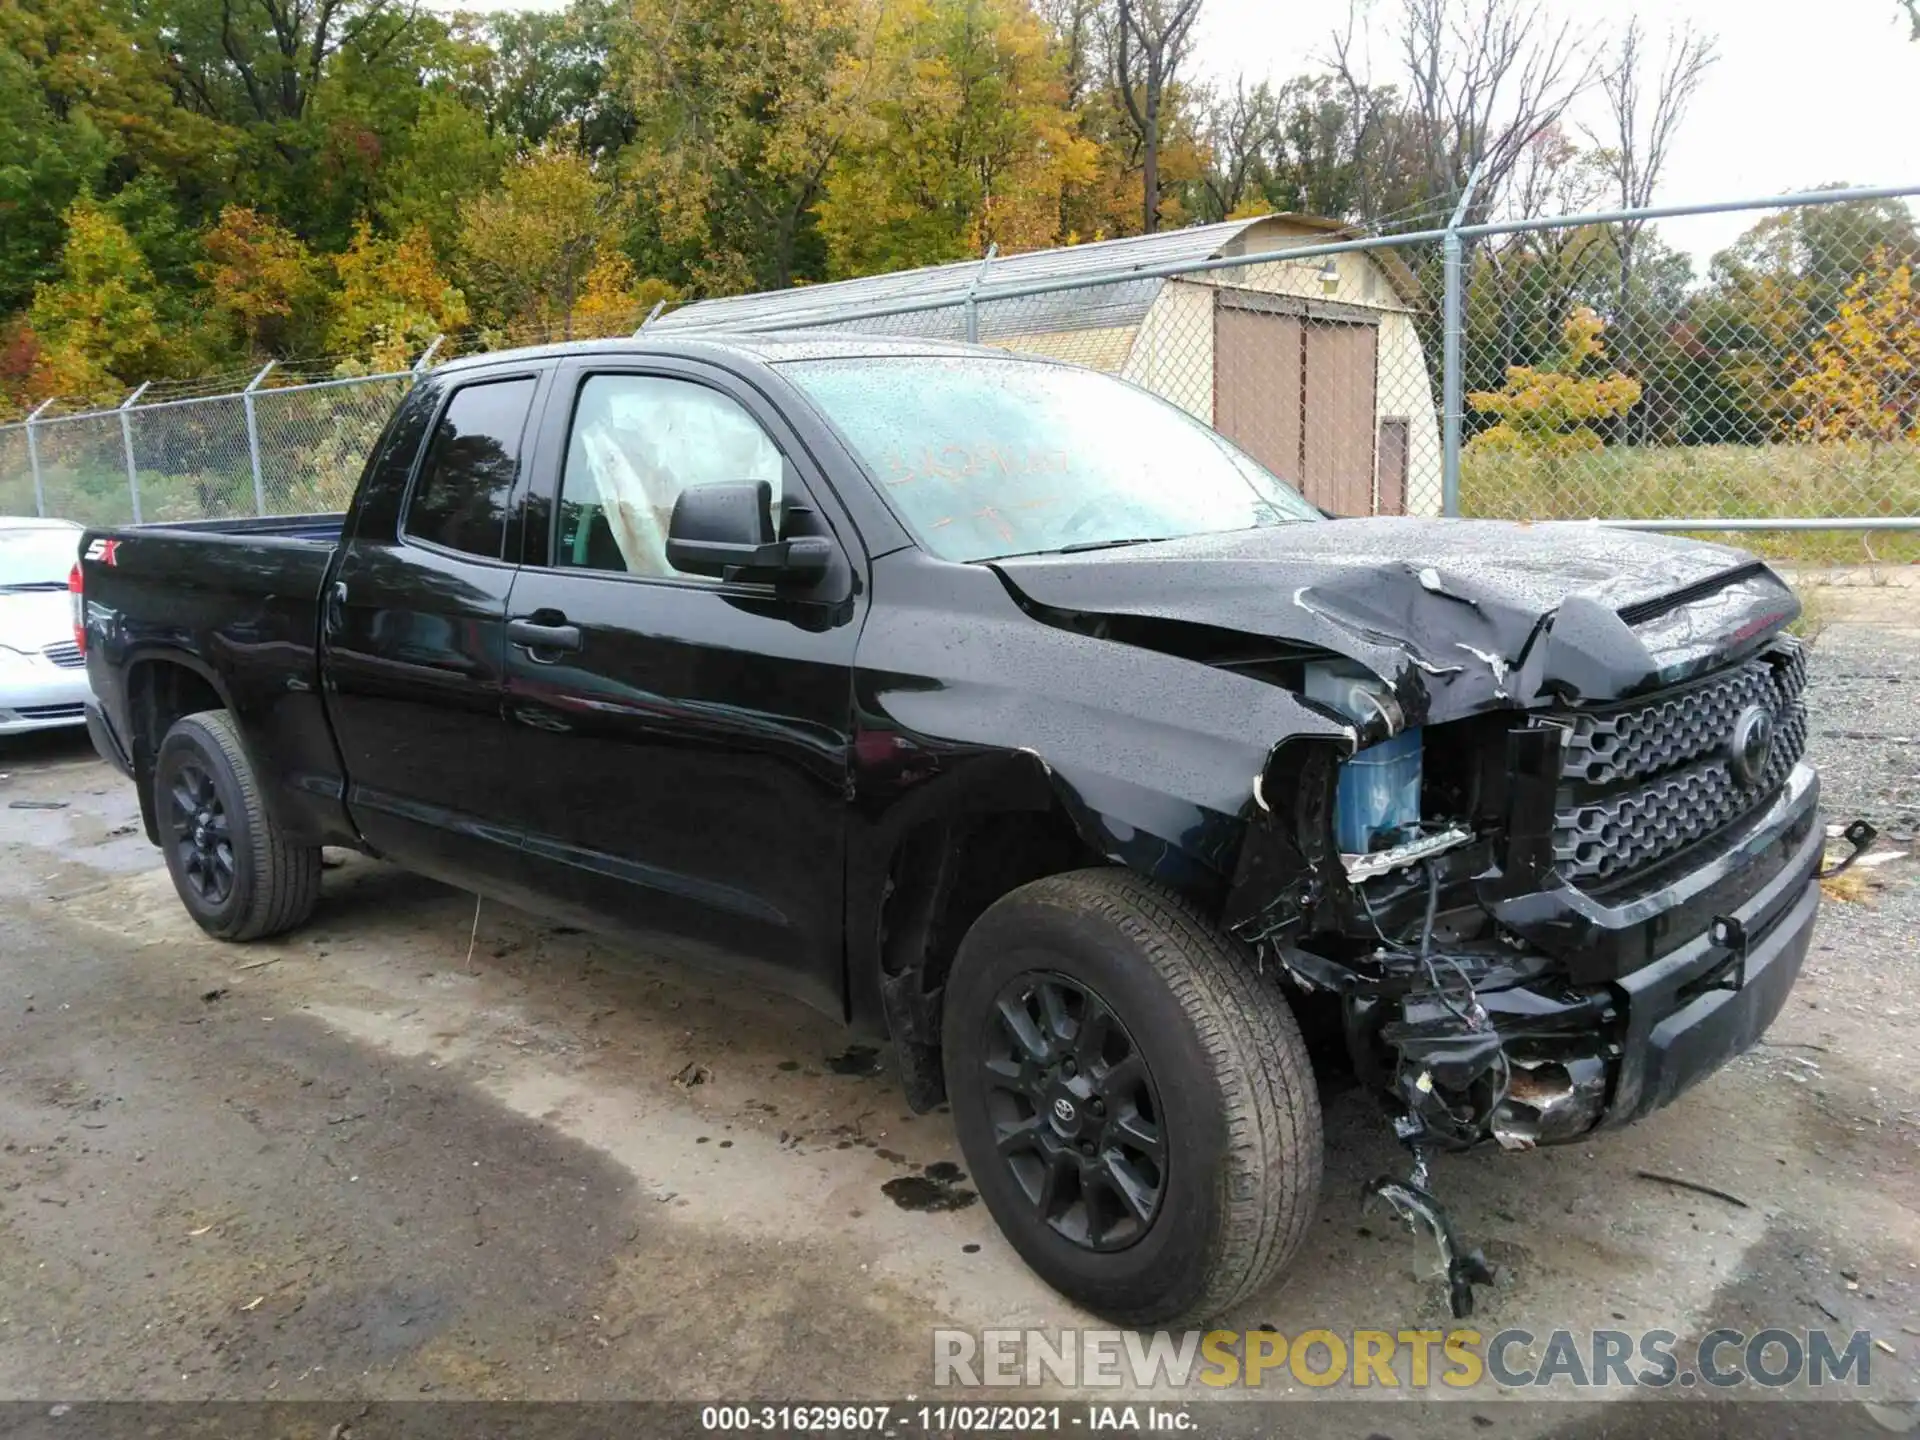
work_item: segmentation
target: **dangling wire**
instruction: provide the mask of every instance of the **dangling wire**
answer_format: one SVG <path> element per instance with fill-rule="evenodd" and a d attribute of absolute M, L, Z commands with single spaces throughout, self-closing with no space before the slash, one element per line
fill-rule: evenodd
<path fill-rule="evenodd" d="M 1456 956 L 1433 950 L 1433 937 L 1437 919 L 1439 875 L 1431 860 L 1422 862 L 1427 892 L 1418 950 L 1410 950 L 1404 943 L 1388 940 L 1364 888 L 1358 890 L 1366 913 L 1384 952 L 1403 961 L 1413 961 L 1420 966 L 1436 999 L 1470 1031 L 1477 1032 L 1490 1028 L 1489 1018 L 1479 1001 L 1473 980 Z M 1511 1063 L 1503 1045 L 1496 1051 L 1497 1065 L 1496 1077 L 1486 1112 L 1490 1117 L 1510 1094 Z M 1438 967 L 1442 962 L 1456 974 L 1465 993 L 1465 1004 L 1461 1004 L 1442 981 Z"/>

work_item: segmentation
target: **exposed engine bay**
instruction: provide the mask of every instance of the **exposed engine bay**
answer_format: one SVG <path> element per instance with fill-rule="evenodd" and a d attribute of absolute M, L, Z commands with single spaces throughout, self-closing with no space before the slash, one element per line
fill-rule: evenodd
<path fill-rule="evenodd" d="M 1789 588 L 1755 560 L 1652 577 L 1644 537 L 1621 541 L 1622 566 L 1555 595 L 1514 594 L 1542 576 L 1403 559 L 1362 572 L 1333 561 L 1284 598 L 1265 597 L 1258 629 L 1281 643 L 1254 647 L 1192 622 L 1210 617 L 1047 586 L 1054 622 L 1279 683 L 1344 732 L 1285 736 L 1254 780 L 1223 923 L 1301 991 L 1336 1000 L 1346 1053 L 1413 1155 L 1412 1174 L 1367 1189 L 1438 1243 L 1456 1315 L 1491 1271 L 1460 1241 L 1428 1182 L 1432 1152 L 1563 1143 L 1647 1113 L 1752 1043 L 1784 999 L 1810 929 L 1824 835 L 1817 821 L 1818 780 L 1805 764 L 1805 654 L 1785 629 L 1799 609 Z M 1847 834 L 1856 851 L 1873 838 L 1859 825 Z"/>

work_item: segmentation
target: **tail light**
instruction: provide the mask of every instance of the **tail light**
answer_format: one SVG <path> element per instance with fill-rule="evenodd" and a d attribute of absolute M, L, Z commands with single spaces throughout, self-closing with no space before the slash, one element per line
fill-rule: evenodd
<path fill-rule="evenodd" d="M 86 634 L 83 572 L 79 563 L 75 563 L 70 572 L 68 582 L 74 643 L 84 656 L 86 648 Z"/>

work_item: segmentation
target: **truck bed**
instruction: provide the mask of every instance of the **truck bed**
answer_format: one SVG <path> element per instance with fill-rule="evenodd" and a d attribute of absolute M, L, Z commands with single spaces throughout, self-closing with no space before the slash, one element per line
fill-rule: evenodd
<path fill-rule="evenodd" d="M 98 532 L 122 537 L 167 532 L 178 532 L 199 536 L 213 535 L 254 539 L 285 539 L 326 541 L 329 545 L 338 541 L 344 522 L 344 511 L 309 515 L 223 518 L 187 521 L 159 522 Z"/>
<path fill-rule="evenodd" d="M 81 543 L 83 582 L 89 616 L 86 668 L 96 700 L 130 748 L 155 746 L 159 737 L 144 719 L 165 696 L 155 685 L 197 686 L 192 708 L 226 708 L 234 714 L 261 755 L 274 757 L 269 773 L 277 809 L 317 835 L 332 835 L 345 826 L 338 809 L 342 780 L 324 714 L 319 671 L 320 596 L 344 522 L 342 514 L 199 521 L 88 530 Z"/>

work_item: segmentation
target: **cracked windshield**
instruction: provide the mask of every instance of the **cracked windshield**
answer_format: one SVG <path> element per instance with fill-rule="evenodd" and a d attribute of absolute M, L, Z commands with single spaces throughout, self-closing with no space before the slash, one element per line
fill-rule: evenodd
<path fill-rule="evenodd" d="M 1092 372 L 1010 359 L 891 356 L 789 363 L 783 370 L 839 430 L 921 545 L 942 558 L 966 562 L 1032 553 L 1082 550 L 1317 519 L 1319 513 L 1281 480 L 1182 410 L 1124 382 Z"/>

